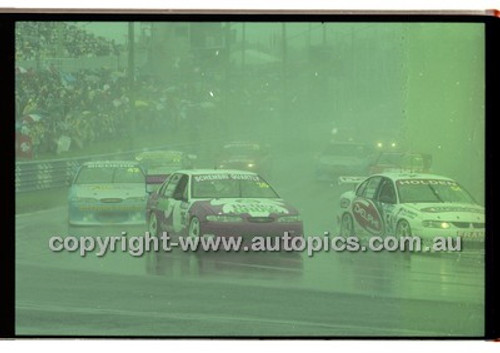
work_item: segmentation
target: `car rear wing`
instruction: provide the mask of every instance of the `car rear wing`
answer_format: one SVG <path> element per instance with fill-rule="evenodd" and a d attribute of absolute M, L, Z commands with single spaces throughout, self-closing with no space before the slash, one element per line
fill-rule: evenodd
<path fill-rule="evenodd" d="M 366 176 L 342 176 L 338 177 L 338 185 L 347 185 L 345 184 L 353 185 L 357 185 L 359 184 L 367 178 Z"/>

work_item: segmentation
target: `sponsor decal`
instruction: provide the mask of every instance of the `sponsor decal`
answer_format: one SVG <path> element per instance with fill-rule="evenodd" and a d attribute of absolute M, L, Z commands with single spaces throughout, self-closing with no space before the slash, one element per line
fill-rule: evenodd
<path fill-rule="evenodd" d="M 451 180 L 431 179 L 401 179 L 396 181 L 397 185 L 444 185 L 458 187 L 457 183 Z"/>
<path fill-rule="evenodd" d="M 260 181 L 260 179 L 257 175 L 249 174 L 222 173 L 218 174 L 212 174 L 196 175 L 193 177 L 195 182 L 203 182 L 219 180 L 233 180 L 256 181 Z"/>
<path fill-rule="evenodd" d="M 110 185 L 98 185 L 90 187 L 91 190 L 107 190 L 112 189 L 114 188 Z"/>
<path fill-rule="evenodd" d="M 268 216 L 271 214 L 287 214 L 290 212 L 281 201 L 269 200 L 270 201 L 238 199 L 234 200 L 225 200 L 217 199 L 211 201 L 210 204 L 214 206 L 222 206 L 222 213 L 227 214 L 248 214 L 252 217 L 261 217 Z"/>
<path fill-rule="evenodd" d="M 477 213 L 482 214 L 485 212 L 482 210 L 477 208 L 467 207 L 453 207 L 449 206 L 451 207 L 429 207 L 421 209 L 419 210 L 422 212 L 431 213 L 452 212 L 460 212 Z"/>
<path fill-rule="evenodd" d="M 484 240 L 484 232 L 482 231 L 458 231 L 456 235 L 465 239 L 476 240 L 480 240 L 478 241 Z"/>
<path fill-rule="evenodd" d="M 85 167 L 90 168 L 130 168 L 139 169 L 135 163 L 91 163 L 86 165 L 85 166 Z"/>
<path fill-rule="evenodd" d="M 379 235 L 383 233 L 383 225 L 382 218 L 379 212 L 374 204 L 371 200 L 363 199 L 357 199 L 353 202 L 352 209 L 353 215 L 359 225 L 363 228 L 369 232 L 373 234 Z"/>

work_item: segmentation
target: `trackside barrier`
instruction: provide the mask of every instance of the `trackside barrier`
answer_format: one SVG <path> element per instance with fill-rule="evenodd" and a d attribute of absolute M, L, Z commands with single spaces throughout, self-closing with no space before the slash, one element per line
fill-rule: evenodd
<path fill-rule="evenodd" d="M 165 150 L 176 149 L 181 147 L 194 146 L 193 142 L 186 144 L 171 144 L 166 146 L 144 149 L 140 149 L 116 153 L 95 155 L 82 157 L 69 158 L 22 162 L 16 162 L 15 169 L 15 191 L 18 193 L 57 188 L 69 186 L 79 166 L 85 162 L 93 160 L 114 159 L 133 159 L 137 153 L 145 151 Z M 224 140 L 216 139 L 218 140 L 203 141 L 202 143 L 217 143 Z"/>

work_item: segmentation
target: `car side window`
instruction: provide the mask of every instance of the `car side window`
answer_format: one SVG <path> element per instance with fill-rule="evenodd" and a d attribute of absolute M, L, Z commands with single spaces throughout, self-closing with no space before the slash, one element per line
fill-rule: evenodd
<path fill-rule="evenodd" d="M 167 198 L 171 198 L 180 180 L 182 175 L 180 174 L 175 174 L 170 177 L 168 182 L 160 195 Z"/>
<path fill-rule="evenodd" d="M 356 196 L 363 196 L 364 194 L 364 192 L 369 181 L 370 180 L 367 180 L 365 181 L 360 185 L 356 191 Z"/>
<path fill-rule="evenodd" d="M 376 193 L 381 181 L 382 177 L 378 176 L 376 176 L 369 179 L 365 189 L 364 191 L 364 195 L 362 195 L 366 198 L 372 199 L 375 197 Z"/>
<path fill-rule="evenodd" d="M 379 202 L 390 204 L 395 204 L 396 202 L 396 195 L 394 186 L 391 180 L 386 178 L 384 178 L 380 186 L 377 198 Z"/>
<path fill-rule="evenodd" d="M 187 189 L 188 180 L 188 176 L 184 174 L 180 179 L 174 192 L 173 195 L 174 198 L 180 200 L 180 199 L 186 199 L 187 201 L 187 197 L 185 198 L 184 197 L 185 194 Z"/>

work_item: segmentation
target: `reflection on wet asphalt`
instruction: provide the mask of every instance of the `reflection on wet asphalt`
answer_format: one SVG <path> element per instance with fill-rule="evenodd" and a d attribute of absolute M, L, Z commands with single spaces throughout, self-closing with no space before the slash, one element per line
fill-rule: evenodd
<path fill-rule="evenodd" d="M 65 235 L 69 232 L 65 221 L 66 207 L 16 216 L 16 248 L 18 327 L 20 333 L 164 335 L 304 335 L 308 334 L 327 335 L 481 335 L 483 330 L 484 262 L 481 256 L 439 254 L 365 253 L 317 253 L 312 257 L 302 256 L 302 261 L 268 254 L 261 257 L 209 257 L 202 261 L 194 255 L 177 253 L 136 257 L 117 251 L 98 259 L 93 253 L 82 258 L 76 253 L 51 253 L 48 248 L 48 237 L 55 235 Z M 294 163 L 296 170 L 306 171 L 292 179 L 278 173 L 269 178 L 283 197 L 298 206 L 303 216 L 306 235 L 321 235 L 324 231 L 337 232 L 336 217 L 340 190 L 335 186 L 316 183 L 311 174 L 310 158 L 297 158 Z M 118 235 L 125 230 L 131 235 L 143 234 L 145 227 L 114 228 L 70 229 L 71 235 Z M 147 320 L 139 314 L 153 309 L 166 317 L 149 315 L 145 327 L 131 326 L 124 322 Z M 249 321 L 236 322 L 220 317 L 205 317 L 222 313 L 231 317 L 250 318 L 255 321 L 248 330 Z M 176 327 L 153 324 L 167 320 L 178 322 Z M 146 307 L 135 299 L 144 297 L 151 301 Z M 81 318 L 76 322 L 64 315 L 76 310 L 73 316 Z M 216 319 L 217 324 L 208 330 L 205 326 Z M 183 321 L 191 317 L 200 318 L 189 324 Z M 108 316 L 91 319 L 111 309 Z M 94 313 L 95 308 L 101 308 L 104 312 Z"/>

